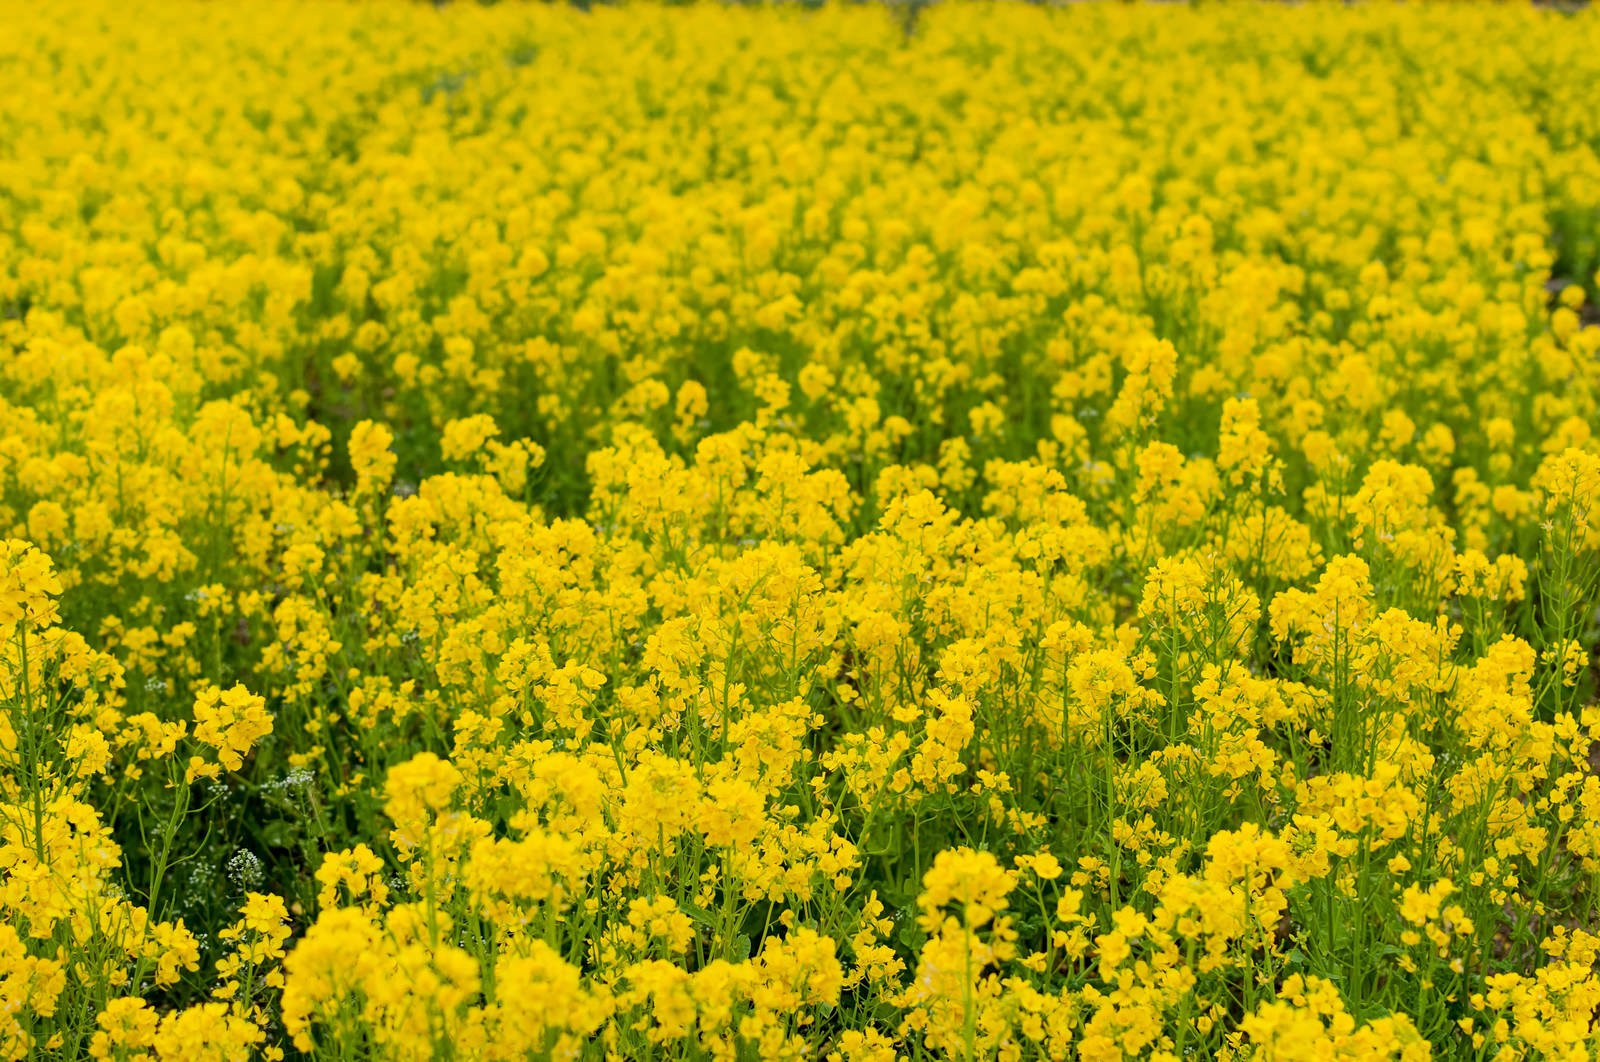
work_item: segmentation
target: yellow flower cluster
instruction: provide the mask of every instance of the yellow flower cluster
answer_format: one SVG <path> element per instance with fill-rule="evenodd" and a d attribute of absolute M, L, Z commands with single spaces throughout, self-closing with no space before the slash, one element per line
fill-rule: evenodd
<path fill-rule="evenodd" d="M 0 1059 L 729 1059 L 1576 1060 L 1600 1056 L 1600 313 L 1600 153 L 1585 88 L 1600 81 L 1600 16 L 1503 5 L 545 6 L 0 0 L 0 135 Z"/>

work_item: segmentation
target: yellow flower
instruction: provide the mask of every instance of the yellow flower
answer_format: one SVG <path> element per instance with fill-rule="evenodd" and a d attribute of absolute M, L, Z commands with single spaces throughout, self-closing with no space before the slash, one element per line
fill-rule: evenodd
<path fill-rule="evenodd" d="M 363 420 L 354 425 L 349 438 L 348 448 L 351 465 L 357 476 L 359 492 L 382 490 L 392 478 L 397 460 L 391 448 L 395 437 L 385 425 Z"/>
<path fill-rule="evenodd" d="M 205 690 L 196 699 L 193 711 L 195 722 L 193 733 L 195 739 L 216 749 L 220 764 L 227 770 L 236 771 L 242 769 L 244 756 L 249 753 L 260 739 L 273 732 L 273 720 L 262 697 L 252 694 L 240 683 L 225 691 L 213 687 Z"/>

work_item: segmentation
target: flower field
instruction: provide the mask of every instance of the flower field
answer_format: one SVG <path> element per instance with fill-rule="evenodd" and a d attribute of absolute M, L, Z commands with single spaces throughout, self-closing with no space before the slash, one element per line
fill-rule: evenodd
<path fill-rule="evenodd" d="M 511 4 L 3 2 L 0 150 L 0 1059 L 1118 1060 L 1589 1059 L 1600 1055 L 1600 312 L 1600 16 L 1513 6 L 1008 5 L 576 8 Z"/>

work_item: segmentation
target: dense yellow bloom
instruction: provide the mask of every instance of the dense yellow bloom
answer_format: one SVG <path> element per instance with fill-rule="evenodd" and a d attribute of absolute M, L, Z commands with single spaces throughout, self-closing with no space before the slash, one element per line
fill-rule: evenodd
<path fill-rule="evenodd" d="M 261 738 L 272 732 L 273 726 L 271 715 L 266 711 L 264 699 L 251 693 L 241 683 L 226 691 L 208 689 L 197 698 L 193 709 L 195 722 L 193 732 L 195 739 L 216 749 L 221 766 L 229 770 L 239 770 L 243 765 L 243 759 Z"/>
<path fill-rule="evenodd" d="M 1600 78 L 1600 15 L 1491 5 L 640 5 L 205 3 L 0 4 L 0 60 L 22 89 L 0 102 L 0 1058 L 775 1059 L 1579 1059 L 1600 1055 L 1596 872 L 1600 867 L 1600 361 L 1600 159 L 1582 89 Z"/>
<path fill-rule="evenodd" d="M 33 627 L 47 626 L 59 618 L 55 597 L 61 593 L 62 587 L 47 556 L 28 542 L 14 539 L 0 542 L 0 627 L 9 632 L 24 622 Z"/>
<path fill-rule="evenodd" d="M 359 491 L 368 492 L 386 488 L 394 473 L 397 460 L 391 449 L 395 437 L 385 426 L 364 420 L 352 427 L 348 445 L 350 462 L 357 477 Z"/>

